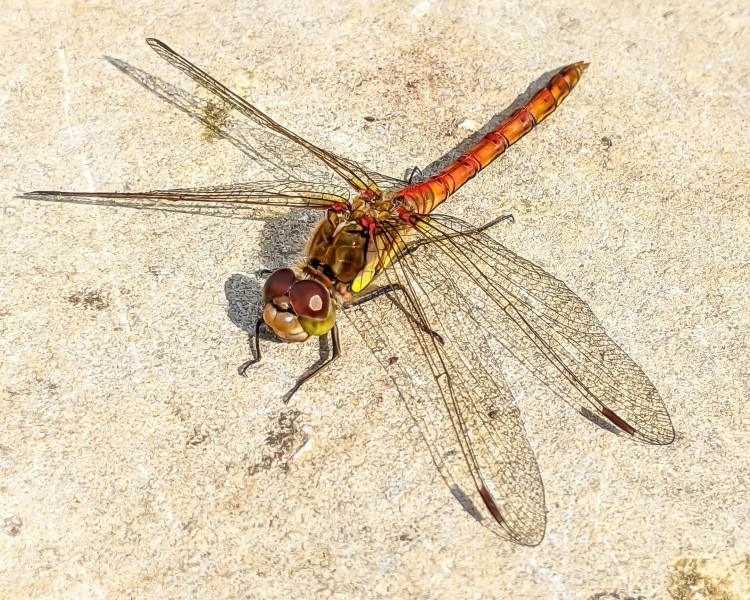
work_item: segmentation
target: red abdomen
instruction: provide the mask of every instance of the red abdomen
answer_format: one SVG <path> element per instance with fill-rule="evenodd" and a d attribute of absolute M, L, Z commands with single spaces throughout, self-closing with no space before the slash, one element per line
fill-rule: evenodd
<path fill-rule="evenodd" d="M 430 212 L 511 146 L 555 110 L 578 82 L 588 63 L 579 62 L 563 68 L 522 108 L 518 110 L 442 171 L 425 181 L 408 187 L 397 196 L 411 201 L 417 208 L 417 213 L 426 214 Z"/>

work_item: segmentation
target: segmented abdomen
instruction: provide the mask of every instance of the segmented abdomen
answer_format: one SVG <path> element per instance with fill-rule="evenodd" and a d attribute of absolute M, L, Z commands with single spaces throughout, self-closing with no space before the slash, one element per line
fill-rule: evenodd
<path fill-rule="evenodd" d="M 428 214 L 457 190 L 554 111 L 578 82 L 588 63 L 578 62 L 564 68 L 551 78 L 548 84 L 534 95 L 533 99 L 513 114 L 450 165 L 439 173 L 423 182 L 408 186 L 397 196 L 413 203 L 418 213 Z"/>

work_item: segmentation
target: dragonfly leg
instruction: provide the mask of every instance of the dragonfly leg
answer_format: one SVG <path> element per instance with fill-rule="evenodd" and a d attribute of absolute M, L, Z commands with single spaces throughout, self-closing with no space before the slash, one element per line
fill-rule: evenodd
<path fill-rule="evenodd" d="M 414 166 L 410 171 L 407 171 L 408 175 L 406 179 L 409 184 L 413 183 L 417 179 L 422 179 L 422 171 L 418 166 Z"/>
<path fill-rule="evenodd" d="M 509 213 L 492 220 L 478 227 L 474 227 L 466 230 L 450 234 L 441 235 L 430 238 L 420 239 L 406 245 L 406 249 L 402 253 L 401 258 L 410 254 L 422 246 L 444 241 L 448 239 L 463 237 L 482 232 L 494 226 L 503 221 L 508 220 L 514 222 L 514 216 Z"/>
<path fill-rule="evenodd" d="M 401 283 L 392 283 L 383 286 L 356 299 L 343 306 L 345 310 L 368 302 L 391 292 L 402 292 L 411 306 L 412 310 L 415 309 L 413 300 Z M 407 317 L 423 331 L 435 339 L 443 346 L 445 342 L 440 334 L 430 328 L 408 311 L 404 310 Z"/>
<path fill-rule="evenodd" d="M 409 253 L 422 246 L 437 242 L 441 242 L 447 239 L 459 238 L 483 232 L 503 221 L 508 220 L 515 223 L 513 215 L 509 213 L 492 220 L 480 226 L 449 234 L 441 235 L 430 238 L 421 239 L 406 245 L 406 252 Z"/>
<path fill-rule="evenodd" d="M 473 233 L 482 232 L 486 230 L 503 221 L 508 220 L 512 223 L 516 223 L 514 217 L 512 213 L 507 213 L 509 214 L 502 215 L 476 228 L 463 232 L 468 234 Z"/>
<path fill-rule="evenodd" d="M 331 330 L 331 335 L 332 349 L 330 357 L 299 378 L 294 386 L 284 397 L 283 402 L 288 403 L 291 398 L 299 389 L 304 383 L 319 373 L 337 359 L 341 353 L 341 349 L 338 331 L 338 326 L 336 324 Z"/>
<path fill-rule="evenodd" d="M 241 365 L 238 369 L 239 374 L 244 377 L 248 368 L 261 360 L 260 341 L 260 328 L 263 323 L 263 319 L 259 317 L 256 322 L 254 342 L 255 348 L 255 356 Z"/>

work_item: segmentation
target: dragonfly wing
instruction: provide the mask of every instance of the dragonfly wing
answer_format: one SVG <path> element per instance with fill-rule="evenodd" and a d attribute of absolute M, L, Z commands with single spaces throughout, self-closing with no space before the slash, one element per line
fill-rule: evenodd
<path fill-rule="evenodd" d="M 184 73 L 194 81 L 240 113 L 257 123 L 294 142 L 315 156 L 356 190 L 361 191 L 369 190 L 380 196 L 380 191 L 377 185 L 365 170 L 352 161 L 342 159 L 337 156 L 318 147 L 292 132 L 276 122 L 254 106 L 183 57 L 162 42 L 153 38 L 148 38 L 147 42 L 156 53 L 173 66 Z"/>
<path fill-rule="evenodd" d="M 243 210 L 264 207 L 272 207 L 306 209 L 329 209 L 339 204 L 344 205 L 349 201 L 342 196 L 325 192 L 314 184 L 302 183 L 296 188 L 294 183 L 260 182 L 260 183 L 165 190 L 157 190 L 146 192 L 86 192 L 64 191 L 35 191 L 24 194 L 23 198 L 61 202 L 86 203 L 153 209 L 175 210 L 213 214 L 222 214 L 226 211 L 236 214 Z"/>
<path fill-rule="evenodd" d="M 387 285 L 402 286 L 404 291 L 394 291 L 344 312 L 392 378 L 427 443 L 435 463 L 456 496 L 472 504 L 467 509 L 497 534 L 521 544 L 536 545 L 543 539 L 546 523 L 543 483 L 511 393 L 505 382 L 492 338 L 474 335 L 477 316 L 464 298 L 468 291 L 455 276 L 457 270 L 449 257 L 442 253 L 427 255 L 401 250 L 400 259 L 384 270 L 379 281 Z M 386 247 L 406 247 L 396 241 L 398 234 L 394 232 Z"/>
<path fill-rule="evenodd" d="M 426 245 L 427 251 L 447 258 L 485 297 L 481 308 L 485 329 L 564 398 L 581 409 L 586 406 L 621 430 L 649 444 L 670 444 L 674 438 L 674 430 L 664 403 L 654 386 L 638 365 L 609 337 L 589 307 L 562 282 L 462 221 L 444 216 L 435 216 L 424 220 L 421 231 L 431 242 Z"/>

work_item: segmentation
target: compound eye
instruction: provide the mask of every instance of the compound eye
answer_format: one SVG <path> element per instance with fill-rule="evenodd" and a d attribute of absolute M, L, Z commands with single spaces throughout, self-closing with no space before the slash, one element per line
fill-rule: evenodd
<path fill-rule="evenodd" d="M 294 283 L 290 288 L 288 293 L 292 307 L 297 315 L 315 319 L 323 319 L 329 315 L 330 303 L 330 295 L 328 291 L 320 282 L 313 280 L 301 280 Z"/>
<path fill-rule="evenodd" d="M 274 332 L 280 339 L 291 342 L 300 342 L 305 340 L 310 336 L 300 324 L 297 316 L 289 312 L 279 310 L 271 303 L 267 303 L 263 311 L 263 320 Z"/>
<path fill-rule="evenodd" d="M 269 276 L 264 285 L 263 292 L 264 303 L 280 296 L 286 295 L 296 280 L 296 278 L 293 270 L 288 268 L 284 268 L 275 271 Z"/>

